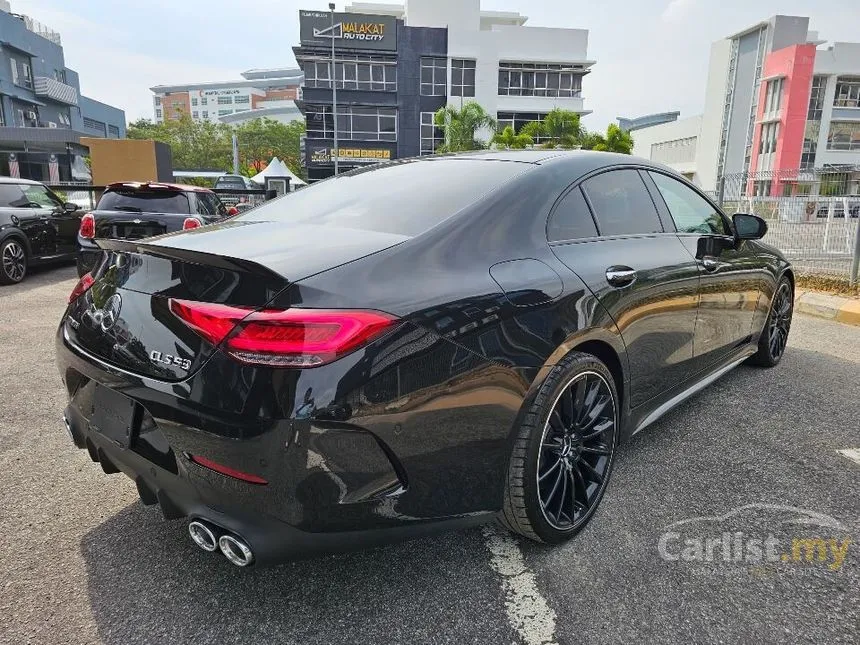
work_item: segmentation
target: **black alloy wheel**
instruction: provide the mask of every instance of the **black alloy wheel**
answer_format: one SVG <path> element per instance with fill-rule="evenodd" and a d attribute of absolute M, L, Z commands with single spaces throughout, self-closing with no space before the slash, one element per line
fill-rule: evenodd
<path fill-rule="evenodd" d="M 759 340 L 758 351 L 750 359 L 751 363 L 766 367 L 772 367 L 779 363 L 785 352 L 793 314 L 793 294 L 790 282 L 786 278 L 782 278 L 779 283 L 773 299 L 771 310 Z"/>
<path fill-rule="evenodd" d="M 512 455 L 504 508 L 500 521 L 513 531 L 542 542 L 557 543 L 570 538 L 586 524 L 598 506 L 609 480 L 619 429 L 618 400 L 612 375 L 603 363 L 588 354 L 574 352 L 560 362 L 545 382 L 537 396 L 530 412 L 523 423 Z"/>
<path fill-rule="evenodd" d="M 560 395 L 546 424 L 540 450 L 537 480 L 541 509 L 546 519 L 555 529 L 564 530 L 572 528 L 594 505 L 598 493 L 606 481 L 613 447 L 616 422 L 614 399 L 608 384 L 597 372 L 583 372 L 570 381 Z"/>
<path fill-rule="evenodd" d="M 27 261 L 26 252 L 21 242 L 13 238 L 5 241 L 0 247 L 0 283 L 5 284 L 12 284 L 20 282 L 25 277 L 27 269 Z"/>

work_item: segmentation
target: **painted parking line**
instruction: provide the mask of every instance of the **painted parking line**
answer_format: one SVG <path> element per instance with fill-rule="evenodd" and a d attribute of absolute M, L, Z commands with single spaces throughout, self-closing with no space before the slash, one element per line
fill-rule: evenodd
<path fill-rule="evenodd" d="M 486 544 L 491 554 L 490 565 L 501 577 L 505 597 L 505 608 L 508 621 L 526 645 L 557 645 L 555 633 L 556 621 L 556 614 L 538 590 L 534 573 L 528 569 L 516 539 L 501 528 L 490 525 L 483 528 Z"/>
<path fill-rule="evenodd" d="M 837 450 L 838 453 L 860 465 L 860 449 L 855 448 L 853 449 L 843 449 Z"/>

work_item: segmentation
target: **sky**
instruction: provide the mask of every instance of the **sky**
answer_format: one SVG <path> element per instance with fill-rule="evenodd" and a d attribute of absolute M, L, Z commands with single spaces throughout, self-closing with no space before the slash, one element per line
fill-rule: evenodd
<path fill-rule="evenodd" d="M 231 79 L 250 68 L 295 66 L 292 48 L 298 41 L 298 9 L 327 10 L 328 0 L 142 0 L 10 0 L 13 12 L 26 14 L 61 33 L 67 66 L 79 72 L 83 94 L 125 109 L 129 122 L 140 117 L 153 118 L 150 86 Z M 710 43 L 778 13 L 811 17 L 810 28 L 826 41 L 860 41 L 860 0 L 543 0 L 482 0 L 483 10 L 517 11 L 528 16 L 528 25 L 589 29 L 588 57 L 597 62 L 583 82 L 584 105 L 594 113 L 582 119 L 586 129 L 601 130 L 618 116 L 632 117 L 680 109 L 682 118 L 702 112 Z M 338 0 L 337 9 L 342 10 L 345 2 Z"/>

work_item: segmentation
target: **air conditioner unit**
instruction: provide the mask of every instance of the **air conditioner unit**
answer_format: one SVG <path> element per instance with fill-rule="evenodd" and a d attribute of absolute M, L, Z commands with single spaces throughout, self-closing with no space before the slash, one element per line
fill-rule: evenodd
<path fill-rule="evenodd" d="M 36 118 L 37 120 L 37 115 L 35 111 L 28 111 L 26 114 L 27 118 L 35 120 Z"/>
<path fill-rule="evenodd" d="M 55 122 L 53 122 L 49 121 L 47 124 L 49 128 L 57 128 L 58 126 L 59 125 Z"/>

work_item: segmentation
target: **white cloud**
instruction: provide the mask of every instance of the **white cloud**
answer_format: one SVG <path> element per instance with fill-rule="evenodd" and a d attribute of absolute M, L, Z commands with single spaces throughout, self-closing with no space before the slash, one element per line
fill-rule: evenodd
<path fill-rule="evenodd" d="M 697 0 L 670 0 L 661 14 L 660 19 L 665 22 L 677 22 L 685 17 Z"/>

